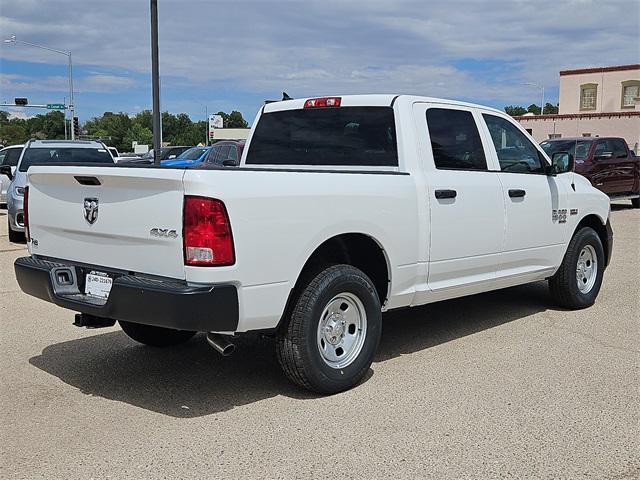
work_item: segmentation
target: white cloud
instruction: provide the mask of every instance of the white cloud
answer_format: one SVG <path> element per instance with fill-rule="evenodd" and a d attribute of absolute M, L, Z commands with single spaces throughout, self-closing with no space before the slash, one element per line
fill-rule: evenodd
<path fill-rule="evenodd" d="M 161 73 L 164 87 L 186 92 L 196 88 L 214 91 L 279 92 L 284 90 L 295 96 L 320 93 L 403 92 L 511 103 L 538 97 L 534 90 L 521 87 L 526 81 L 555 85 L 561 68 L 630 63 L 639 60 L 638 23 L 640 4 L 637 0 L 576 0 L 411 2 L 407 1 L 233 1 L 159 1 Z M 79 92 L 115 92 L 133 87 L 135 74 L 149 74 L 150 62 L 148 1 L 23 0 L 3 4 L 0 30 L 27 40 L 73 51 L 74 63 L 93 66 L 91 73 L 77 84 Z M 1 45 L 0 58 L 56 63 L 55 54 L 19 45 Z M 64 78 L 31 79 L 23 77 L 8 79 L 18 85 L 65 90 Z"/>

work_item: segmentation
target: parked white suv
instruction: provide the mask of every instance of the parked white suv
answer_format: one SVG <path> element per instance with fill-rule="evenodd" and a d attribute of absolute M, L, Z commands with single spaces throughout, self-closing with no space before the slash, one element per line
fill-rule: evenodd
<path fill-rule="evenodd" d="M 128 336 L 146 345 L 163 346 L 185 341 L 198 332 L 207 332 L 208 341 L 224 354 L 233 348 L 230 335 L 258 330 L 276 337 L 278 359 L 289 379 L 307 389 L 327 394 L 347 389 L 361 380 L 369 368 L 381 336 L 381 312 L 547 279 L 556 302 L 567 308 L 583 308 L 594 304 L 612 248 L 608 198 L 573 171 L 570 155 L 559 151 L 551 161 L 520 126 L 501 111 L 465 103 L 413 96 L 369 95 L 292 100 L 267 104 L 260 111 L 238 167 L 213 167 L 208 169 L 118 168 L 87 166 L 32 167 L 29 172 L 28 225 L 30 255 L 14 262 L 18 282 L 25 292 L 78 312 L 76 326 L 112 326 L 117 319 Z"/>
<path fill-rule="evenodd" d="M 102 142 L 88 141 L 46 140 L 29 140 L 21 151 L 16 167 L 10 169 L 4 166 L 0 166 L 0 174 L 11 181 L 7 191 L 7 208 L 8 234 L 10 242 L 20 242 L 25 240 L 23 203 L 25 188 L 27 184 L 27 171 L 32 165 L 69 164 L 77 163 L 102 164 L 113 164 L 114 160 Z"/>

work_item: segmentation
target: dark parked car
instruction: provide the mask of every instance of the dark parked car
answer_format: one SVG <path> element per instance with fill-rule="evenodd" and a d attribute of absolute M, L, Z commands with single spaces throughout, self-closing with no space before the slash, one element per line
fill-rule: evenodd
<path fill-rule="evenodd" d="M 615 137 L 580 137 L 572 138 L 551 139 L 541 142 L 541 146 L 550 157 L 557 152 L 567 152 L 575 156 L 575 171 L 590 180 L 593 185 L 614 199 L 630 199 L 634 207 L 640 208 L 640 157 L 635 156 L 628 147 L 624 139 Z"/>
<path fill-rule="evenodd" d="M 245 145 L 245 140 L 226 140 L 222 141 L 219 141 L 213 144 L 206 158 L 205 158 L 203 166 L 211 165 L 226 166 L 235 166 L 239 165 Z"/>
<path fill-rule="evenodd" d="M 168 147 L 162 147 L 160 150 L 160 161 L 164 160 L 173 159 L 177 157 L 184 152 L 193 147 L 189 146 L 172 146 Z M 123 160 L 118 163 L 120 164 L 152 164 L 154 160 L 153 148 L 141 157 L 128 160 Z"/>

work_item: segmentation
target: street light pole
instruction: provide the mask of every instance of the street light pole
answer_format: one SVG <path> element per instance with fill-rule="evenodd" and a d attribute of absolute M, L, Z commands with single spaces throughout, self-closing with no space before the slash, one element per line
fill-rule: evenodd
<path fill-rule="evenodd" d="M 75 108 L 73 86 L 73 78 L 72 55 L 70 51 L 65 51 L 56 49 L 42 45 L 24 41 L 17 39 L 15 35 L 11 35 L 9 38 L 4 40 L 4 43 L 10 44 L 13 43 L 17 43 L 29 46 L 46 50 L 64 55 L 68 57 L 68 73 L 70 100 L 69 108 L 71 113 L 72 124 L 75 116 Z M 71 130 L 71 139 L 75 140 L 75 133 L 72 127 Z"/>
<path fill-rule="evenodd" d="M 158 38 L 158 19 L 157 0 L 150 0 L 151 26 L 151 42 L 152 64 L 152 89 L 153 111 L 153 133 L 154 163 L 156 166 L 160 166 L 161 130 L 159 81 Z"/>

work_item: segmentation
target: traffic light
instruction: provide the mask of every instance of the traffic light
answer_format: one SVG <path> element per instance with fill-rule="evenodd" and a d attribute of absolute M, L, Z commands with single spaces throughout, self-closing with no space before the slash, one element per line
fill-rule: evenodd
<path fill-rule="evenodd" d="M 77 137 L 80 135 L 80 130 L 78 117 L 73 116 L 73 124 L 72 129 L 73 127 L 74 136 Z"/>

